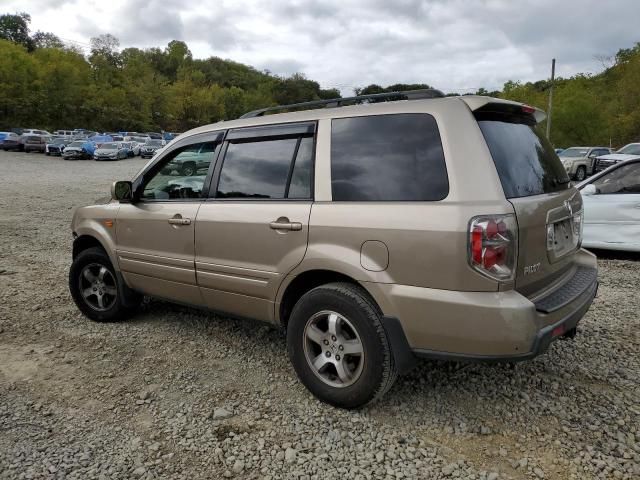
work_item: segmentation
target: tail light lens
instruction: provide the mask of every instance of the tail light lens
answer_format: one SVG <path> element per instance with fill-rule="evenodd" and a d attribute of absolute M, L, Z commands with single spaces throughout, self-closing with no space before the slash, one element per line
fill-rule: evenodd
<path fill-rule="evenodd" d="M 516 264 L 517 242 L 517 225 L 514 215 L 510 214 L 503 215 L 488 215 L 473 217 L 469 224 L 469 262 L 472 268 L 484 275 L 499 281 L 507 281 L 514 278 Z"/>

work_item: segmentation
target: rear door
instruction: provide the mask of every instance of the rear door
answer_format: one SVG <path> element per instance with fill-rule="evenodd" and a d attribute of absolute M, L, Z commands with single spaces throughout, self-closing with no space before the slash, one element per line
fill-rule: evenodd
<path fill-rule="evenodd" d="M 312 204 L 312 189 L 315 123 L 302 123 L 230 130 L 223 151 L 223 159 L 218 163 L 210 191 L 211 198 L 204 202 L 198 213 L 195 232 L 196 271 L 202 297 L 209 308 L 268 321 L 273 320 L 274 302 L 278 288 L 286 274 L 302 261 L 307 247 L 309 218 Z"/>
<path fill-rule="evenodd" d="M 583 193 L 584 205 L 584 238 L 587 245 L 595 247 L 623 249 L 630 246 L 633 250 L 640 248 L 640 161 L 619 166 L 610 172 L 598 178 L 591 183 L 595 188 L 595 193 L 591 194 Z"/>
<path fill-rule="evenodd" d="M 535 119 L 525 109 L 519 112 L 512 107 L 505 111 L 490 104 L 474 112 L 492 156 L 506 197 L 513 206 L 518 224 L 518 262 L 515 280 L 516 289 L 526 295 L 534 293 L 565 272 L 571 267 L 574 254 L 578 249 L 580 232 L 579 227 L 582 204 L 581 197 L 575 188 L 571 187 L 567 174 L 551 145 L 538 129 Z"/>

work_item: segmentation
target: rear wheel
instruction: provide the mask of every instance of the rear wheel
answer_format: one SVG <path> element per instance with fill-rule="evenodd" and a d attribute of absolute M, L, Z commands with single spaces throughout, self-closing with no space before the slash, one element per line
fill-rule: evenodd
<path fill-rule="evenodd" d="M 584 166 L 579 166 L 574 177 L 575 181 L 579 182 L 585 179 L 586 177 L 586 167 Z"/>
<path fill-rule="evenodd" d="M 397 375 L 390 346 L 381 321 L 379 309 L 360 287 L 347 283 L 334 283 L 318 287 L 305 294 L 296 304 L 292 312 L 287 329 L 287 342 L 290 359 L 300 380 L 320 400 L 342 408 L 358 408 L 381 397 L 392 385 Z"/>
<path fill-rule="evenodd" d="M 76 304 L 83 314 L 92 320 L 100 322 L 116 321 L 128 318 L 135 310 L 141 298 L 120 281 L 106 253 L 100 248 L 90 248 L 77 255 L 71 266 L 69 274 L 69 286 L 71 294 Z"/>

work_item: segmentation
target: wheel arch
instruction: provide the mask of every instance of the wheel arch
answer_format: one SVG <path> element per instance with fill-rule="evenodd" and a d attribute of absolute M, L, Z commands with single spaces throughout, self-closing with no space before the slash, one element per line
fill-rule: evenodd
<path fill-rule="evenodd" d="M 279 289 L 278 297 L 276 302 L 274 315 L 276 323 L 286 328 L 290 314 L 297 301 L 306 293 L 316 287 L 330 283 L 340 282 L 353 284 L 361 288 L 365 294 L 369 297 L 382 313 L 385 311 L 386 303 L 375 287 L 375 283 L 359 281 L 352 276 L 336 270 L 326 269 L 309 269 L 287 277 Z"/>

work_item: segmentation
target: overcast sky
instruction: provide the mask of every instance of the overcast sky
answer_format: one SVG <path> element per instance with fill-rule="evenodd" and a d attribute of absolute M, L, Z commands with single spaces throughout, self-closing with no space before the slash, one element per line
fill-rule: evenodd
<path fill-rule="evenodd" d="M 0 13 L 28 12 L 32 17 L 32 30 L 50 31 L 67 41 L 79 42 L 79 46 L 88 47 L 90 37 L 109 32 L 120 39 L 121 47 L 164 47 L 172 39 L 184 40 L 197 59 L 213 55 L 241 62 L 282 75 L 302 72 L 325 88 L 339 87 L 343 94 L 351 94 L 354 87 L 377 83 L 383 85 L 395 83 L 427 83 L 443 90 L 462 93 L 480 88 L 498 89 L 509 79 L 528 81 L 548 78 L 551 57 L 557 57 L 557 75 L 567 77 L 580 72 L 596 73 L 602 69 L 602 59 L 640 40 L 640 0 L 367 0 L 47 0 L 0 0 Z"/>

